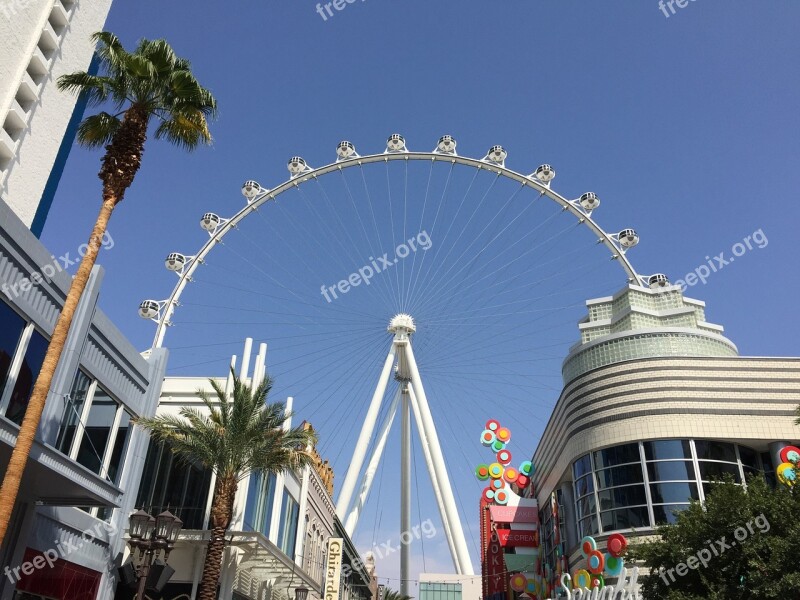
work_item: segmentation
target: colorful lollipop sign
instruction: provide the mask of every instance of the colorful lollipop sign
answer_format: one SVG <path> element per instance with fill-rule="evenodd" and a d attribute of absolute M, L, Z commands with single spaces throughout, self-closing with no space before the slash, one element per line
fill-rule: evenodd
<path fill-rule="evenodd" d="M 776 470 L 778 481 L 783 484 L 791 488 L 795 486 L 800 478 L 800 465 L 797 464 L 800 462 L 800 449 L 794 446 L 786 446 L 779 453 L 781 463 Z"/>
<path fill-rule="evenodd" d="M 489 485 L 483 490 L 483 497 L 488 501 L 498 505 L 504 505 L 508 504 L 512 484 L 518 489 L 517 495 L 522 496 L 529 483 L 534 470 L 531 461 L 525 460 L 516 468 L 509 466 L 512 462 L 512 453 L 506 448 L 511 439 L 511 432 L 508 428 L 502 427 L 497 420 L 491 419 L 486 422 L 486 426 L 480 437 L 482 445 L 490 447 L 495 454 L 496 462 L 478 465 L 475 471 L 477 478 L 482 481 L 490 481 Z"/>

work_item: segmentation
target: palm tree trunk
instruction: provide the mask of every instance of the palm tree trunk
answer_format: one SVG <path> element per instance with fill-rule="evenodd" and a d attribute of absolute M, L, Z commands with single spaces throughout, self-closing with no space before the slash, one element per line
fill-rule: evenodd
<path fill-rule="evenodd" d="M 148 115 L 143 109 L 134 105 L 126 111 L 121 127 L 110 144 L 106 148 L 99 176 L 103 183 L 103 202 L 88 243 L 88 248 L 71 283 L 64 305 L 56 322 L 41 369 L 37 377 L 13 451 L 0 488 L 0 544 L 2 544 L 15 506 L 21 481 L 51 385 L 55 370 L 59 362 L 76 309 L 87 283 L 96 259 L 113 210 L 122 199 L 140 166 L 147 133 Z"/>
<path fill-rule="evenodd" d="M 233 513 L 233 505 L 238 485 L 235 478 L 218 476 L 211 513 L 211 536 L 205 557 L 202 578 L 198 596 L 198 600 L 216 600 L 221 571 L 223 555 L 225 548 L 225 534 Z"/>
<path fill-rule="evenodd" d="M 68 292 L 64 305 L 56 322 L 40 372 L 36 380 L 14 448 L 0 490 L 0 544 L 2 544 L 15 504 L 20 484 L 50 388 L 54 373 L 63 350 L 77 305 L 86 286 L 97 257 L 103 236 L 107 229 L 108 222 L 116 203 L 114 199 L 107 199 L 103 203 L 88 243 L 88 249 L 82 260 Z"/>

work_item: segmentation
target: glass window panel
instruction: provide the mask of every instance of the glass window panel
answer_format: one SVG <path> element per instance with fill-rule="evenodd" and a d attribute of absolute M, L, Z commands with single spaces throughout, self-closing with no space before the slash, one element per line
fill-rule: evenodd
<path fill-rule="evenodd" d="M 691 459 L 691 452 L 689 440 L 661 440 L 657 441 L 644 442 L 645 455 L 647 460 Z"/>
<path fill-rule="evenodd" d="M 760 468 L 760 464 L 758 458 L 758 453 L 751 449 L 743 446 L 739 446 L 739 454 L 741 461 L 744 466 L 749 467 L 756 470 Z"/>
<path fill-rule="evenodd" d="M 601 513 L 601 525 L 604 532 L 635 528 L 648 527 L 650 526 L 648 511 L 646 506 L 641 506 L 609 511 Z"/>
<path fill-rule="evenodd" d="M 576 460 L 573 467 L 574 479 L 576 480 L 583 476 L 591 471 L 591 465 L 590 456 L 588 454 Z"/>
<path fill-rule="evenodd" d="M 633 464 L 625 466 L 601 470 L 597 472 L 598 488 L 601 489 L 616 486 L 640 483 L 644 481 L 641 464 Z"/>
<path fill-rule="evenodd" d="M 282 515 L 278 539 L 278 544 L 281 549 L 288 557 L 293 558 L 294 554 L 295 541 L 299 511 L 299 505 L 288 492 L 288 490 L 284 490 L 283 502 L 281 511 Z"/>
<path fill-rule="evenodd" d="M 594 485 L 593 478 L 591 474 L 589 474 L 576 481 L 575 485 L 576 489 L 576 497 L 580 498 L 581 497 L 591 493 L 594 491 Z"/>
<path fill-rule="evenodd" d="M 729 443 L 707 440 L 700 440 L 695 442 L 697 457 L 700 460 L 715 460 L 732 462 L 736 462 L 736 455 L 734 445 Z"/>
<path fill-rule="evenodd" d="M 674 524 L 677 520 L 677 512 L 687 509 L 690 504 L 673 504 L 671 505 L 659 505 L 653 506 L 654 517 L 657 525 L 668 524 Z"/>
<path fill-rule="evenodd" d="M 693 463 L 689 461 L 665 461 L 667 462 L 647 463 L 648 477 L 650 481 L 691 480 L 696 480 Z"/>
<path fill-rule="evenodd" d="M 581 518 L 595 513 L 596 505 L 596 501 L 593 493 L 592 495 L 587 496 L 577 502 L 578 518 Z M 552 525 L 548 523 L 548 524 L 552 530 Z"/>
<path fill-rule="evenodd" d="M 601 469 L 607 467 L 640 461 L 640 457 L 638 443 L 631 443 L 602 450 L 594 453 L 595 469 Z"/>
<path fill-rule="evenodd" d="M 699 463 L 701 478 L 704 482 L 713 479 L 720 479 L 726 475 L 732 475 L 736 483 L 741 483 L 741 479 L 738 464 L 734 464 L 710 462 L 702 461 Z"/>
<path fill-rule="evenodd" d="M 34 383 L 40 372 L 48 344 L 47 340 L 40 334 L 34 330 L 27 348 L 6 412 L 6 418 L 19 425 L 22 423 Z"/>
<path fill-rule="evenodd" d="M 119 477 L 121 473 L 120 465 L 123 464 L 132 427 L 131 422 L 131 416 L 128 412 L 123 410 L 120 421 L 119 427 L 112 452 L 108 469 L 108 476 L 109 480 L 116 484 L 119 483 Z"/>
<path fill-rule="evenodd" d="M 601 511 L 628 506 L 646 504 L 646 497 L 645 488 L 642 484 L 604 490 L 597 493 Z"/>
<path fill-rule="evenodd" d="M 581 520 L 578 527 L 579 531 L 579 537 L 583 538 L 587 535 L 593 535 L 599 533 L 598 522 L 596 515 L 591 517 Z"/>
<path fill-rule="evenodd" d="M 118 405 L 103 389 L 98 386 L 94 394 L 77 457 L 77 462 L 96 473 L 100 473 L 102 461 L 113 423 Z"/>
<path fill-rule="evenodd" d="M 691 500 L 700 500 L 696 483 L 680 482 L 682 483 L 670 483 L 650 484 L 652 503 L 682 503 Z"/>
<path fill-rule="evenodd" d="M 68 400 L 66 398 L 65 410 L 60 427 L 56 443 L 56 447 L 64 454 L 69 454 L 70 448 L 72 444 L 91 382 L 91 379 L 79 369 L 75 376 Z"/>
<path fill-rule="evenodd" d="M 26 324 L 25 321 L 6 303 L 0 300 L 0 396 L 5 388 L 9 369 L 19 341 L 20 336 Z"/>

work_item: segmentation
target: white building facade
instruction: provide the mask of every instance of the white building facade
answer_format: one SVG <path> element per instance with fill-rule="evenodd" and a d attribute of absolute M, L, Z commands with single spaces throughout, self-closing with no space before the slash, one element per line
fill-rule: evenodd
<path fill-rule="evenodd" d="M 90 39 L 92 33 L 102 31 L 112 0 L 0 0 L 0 139 L 0 197 L 36 235 L 40 234 L 83 111 L 75 96 L 56 90 L 56 81 L 62 74 L 90 69 L 94 47 Z"/>
<path fill-rule="evenodd" d="M 609 534 L 648 535 L 660 524 L 673 522 L 675 512 L 687 507 L 691 500 L 703 500 L 716 479 L 726 475 L 743 484 L 748 476 L 762 474 L 774 481 L 777 452 L 783 446 L 800 438 L 800 429 L 794 423 L 794 411 L 800 400 L 800 358 L 741 357 L 735 345 L 723 335 L 722 327 L 706 322 L 704 303 L 684 298 L 678 285 L 658 291 L 631 285 L 616 295 L 587 302 L 589 314 L 580 324 L 581 340 L 571 350 L 563 365 L 564 386 L 534 455 L 535 474 L 533 480 L 540 506 L 548 507 L 553 494 L 560 504 L 561 554 L 570 557 L 570 567 L 581 560 L 579 541 L 589 534 L 602 544 Z M 553 564 L 555 552 L 549 514 L 542 514 L 542 549 L 545 560 Z"/>

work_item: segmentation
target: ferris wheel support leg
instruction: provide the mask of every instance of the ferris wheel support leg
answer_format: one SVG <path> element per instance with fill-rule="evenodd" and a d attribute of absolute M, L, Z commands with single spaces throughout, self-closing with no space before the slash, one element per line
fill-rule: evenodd
<path fill-rule="evenodd" d="M 417 398 L 422 419 L 420 426 L 421 432 L 425 437 L 425 443 L 430 444 L 432 458 L 435 470 L 436 478 L 441 486 L 444 509 L 443 517 L 449 521 L 453 537 L 453 547 L 451 547 L 459 574 L 474 575 L 473 568 L 460 519 L 447 473 L 440 444 L 410 342 L 403 345 L 402 349 L 405 353 L 407 359 L 411 377 L 411 381 Z"/>
<path fill-rule="evenodd" d="M 452 533 L 449 521 L 445 517 L 444 505 L 442 497 L 441 487 L 437 479 L 429 445 L 424 437 L 421 425 L 422 420 L 413 386 L 408 386 L 409 397 L 415 420 L 418 425 L 418 431 L 425 461 L 431 481 L 436 501 L 441 515 L 447 542 L 453 558 L 454 568 L 458 570 L 458 562 Z"/>
<path fill-rule="evenodd" d="M 376 445 L 367 467 L 363 476 L 359 493 L 355 500 L 354 504 L 347 517 L 345 524 L 345 529 L 350 536 L 352 536 L 357 526 L 359 517 L 368 497 L 374 477 L 380 462 L 384 448 L 396 414 L 401 392 L 399 387 L 378 434 Z"/>
<path fill-rule="evenodd" d="M 410 563 L 411 519 L 411 417 L 408 394 L 405 390 L 406 386 L 401 384 L 399 388 L 402 397 L 401 446 L 401 520 L 401 555 L 400 559 L 401 573 L 400 590 L 401 596 L 410 597 Z"/>
<path fill-rule="evenodd" d="M 385 362 L 358 438 L 351 463 L 348 469 L 339 497 L 336 509 L 339 519 L 344 519 L 350 505 L 355 485 L 362 468 L 369 441 L 374 430 L 380 408 L 394 362 L 396 353 L 396 346 L 393 342 Z"/>

